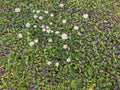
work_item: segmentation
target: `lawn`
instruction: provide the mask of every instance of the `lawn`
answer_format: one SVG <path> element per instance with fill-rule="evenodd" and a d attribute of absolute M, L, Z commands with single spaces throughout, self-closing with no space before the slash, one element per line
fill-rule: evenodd
<path fill-rule="evenodd" d="M 0 90 L 120 90 L 120 0 L 0 0 Z"/>

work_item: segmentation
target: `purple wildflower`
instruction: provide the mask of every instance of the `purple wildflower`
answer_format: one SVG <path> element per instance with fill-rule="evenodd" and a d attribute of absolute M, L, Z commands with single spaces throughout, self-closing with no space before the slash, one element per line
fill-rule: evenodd
<path fill-rule="evenodd" d="M 118 56 L 119 54 L 120 56 L 120 51 L 119 51 L 114 54 Z"/>
<path fill-rule="evenodd" d="M 53 86 L 55 87 L 56 86 L 56 82 L 53 82 L 52 85 Z"/>
<path fill-rule="evenodd" d="M 5 72 L 0 72 L 0 76 L 2 76 L 4 73 Z"/>
<path fill-rule="evenodd" d="M 15 90 L 12 88 L 8 89 L 11 90 Z"/>
<path fill-rule="evenodd" d="M 34 90 L 34 87 L 32 86 L 30 86 L 30 90 Z"/>
<path fill-rule="evenodd" d="M 105 61 L 108 62 L 108 58 L 107 57 Z"/>

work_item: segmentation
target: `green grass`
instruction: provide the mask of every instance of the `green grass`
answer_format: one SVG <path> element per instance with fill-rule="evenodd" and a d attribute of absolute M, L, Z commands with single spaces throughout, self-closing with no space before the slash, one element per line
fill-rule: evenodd
<path fill-rule="evenodd" d="M 120 88 L 120 36 L 120 19 L 119 21 L 120 15 L 120 2 L 116 0 L 63 0 L 64 8 L 59 7 L 60 0 L 18 0 L 20 1 L 14 0 L 4 0 L 0 2 L 0 90 L 35 90 L 119 90 Z M 47 25 L 51 31 L 52 29 L 54 33 L 48 33 L 43 31 L 42 26 L 43 24 Z M 68 40 L 62 40 L 61 35 L 65 32 L 68 36 Z M 36 43 L 32 46 L 30 46 L 30 42 L 32 42 L 36 39 L 38 39 L 38 43 Z M 83 14 L 88 14 L 89 18 L 83 18 Z M 32 25 L 28 28 L 25 26 L 28 22 Z M 15 12 L 15 8 L 20 8 L 20 12 Z M 74 26 L 79 26 L 79 30 L 74 30 Z M 67 45 L 68 47 L 67 49 L 63 49 L 63 45 Z M 43 20 L 39 20 L 39 16 L 43 16 Z M 59 67 L 55 66 L 56 62 L 59 62 Z M 22 38 L 19 38 L 18 35 L 20 33 L 22 34 Z M 71 61 L 68 64 L 67 60 L 69 57 Z M 32 12 L 34 11 L 40 10 L 40 13 Z M 45 10 L 48 10 L 49 14 L 44 13 Z M 47 65 L 50 60 L 52 63 L 51 65 Z M 38 16 L 37 18 L 33 18 L 34 14 Z M 56 30 L 60 32 L 59 34 L 55 34 Z M 50 17 L 51 12 L 55 17 Z M 65 24 L 62 23 L 62 20 L 66 20 Z M 52 38 L 52 42 L 47 41 Z M 34 29 L 34 25 L 38 26 Z M 51 21 L 53 23 L 50 25 Z"/>

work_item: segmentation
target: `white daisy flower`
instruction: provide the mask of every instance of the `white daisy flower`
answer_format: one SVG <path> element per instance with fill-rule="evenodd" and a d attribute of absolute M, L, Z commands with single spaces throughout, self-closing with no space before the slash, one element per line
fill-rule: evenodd
<path fill-rule="evenodd" d="M 50 29 L 48 28 L 50 27 L 46 26 L 47 29 Z"/>
<path fill-rule="evenodd" d="M 20 8 L 15 8 L 15 12 L 20 12 Z"/>
<path fill-rule="evenodd" d="M 34 45 L 34 42 L 30 42 L 29 45 L 32 46 Z"/>
<path fill-rule="evenodd" d="M 51 29 L 51 33 L 54 33 L 53 29 L 52 31 Z"/>
<path fill-rule="evenodd" d="M 68 39 L 68 35 L 64 33 L 61 35 L 61 36 L 63 40 Z"/>
<path fill-rule="evenodd" d="M 49 42 L 52 42 L 53 40 L 51 38 L 47 41 Z"/>
<path fill-rule="evenodd" d="M 36 18 L 39 16 L 35 15 L 32 17 Z"/>
<path fill-rule="evenodd" d="M 52 22 L 50 22 L 50 25 L 52 25 Z"/>
<path fill-rule="evenodd" d="M 77 33 L 80 37 L 81 33 L 80 32 Z"/>
<path fill-rule="evenodd" d="M 66 49 L 69 47 L 67 45 L 63 45 L 63 48 Z"/>
<path fill-rule="evenodd" d="M 47 64 L 50 65 L 53 63 L 50 61 L 48 61 Z"/>
<path fill-rule="evenodd" d="M 38 39 L 35 39 L 34 42 L 37 43 L 38 43 Z"/>
<path fill-rule="evenodd" d="M 67 58 L 67 59 L 68 64 L 71 60 L 70 58 Z"/>
<path fill-rule="evenodd" d="M 42 25 L 42 28 L 45 28 L 45 25 Z"/>
<path fill-rule="evenodd" d="M 22 38 L 22 34 L 20 32 L 18 35 L 19 38 Z"/>
<path fill-rule="evenodd" d="M 26 22 L 26 27 L 30 27 L 31 26 L 29 22 L 27 24 Z"/>
<path fill-rule="evenodd" d="M 59 7 L 63 8 L 64 6 L 65 5 L 61 3 L 60 5 L 59 3 Z"/>
<path fill-rule="evenodd" d="M 8 28 L 7 31 L 10 31 Z"/>
<path fill-rule="evenodd" d="M 83 14 L 83 18 L 88 18 L 88 14 Z"/>
<path fill-rule="evenodd" d="M 78 26 L 74 26 L 75 31 L 76 30 L 79 30 L 79 27 Z"/>
<path fill-rule="evenodd" d="M 35 12 L 35 10 L 31 11 L 34 12 Z"/>
<path fill-rule="evenodd" d="M 32 6 L 32 4 L 28 5 L 31 6 Z"/>
<path fill-rule="evenodd" d="M 42 31 L 45 32 L 47 30 L 44 28 L 42 28 Z"/>
<path fill-rule="evenodd" d="M 44 18 L 41 16 L 39 16 L 39 19 L 42 20 Z"/>
<path fill-rule="evenodd" d="M 66 22 L 66 20 L 62 20 L 62 23 L 65 24 Z"/>
<path fill-rule="evenodd" d="M 55 31 L 55 34 L 59 34 L 61 32 L 59 31 Z"/>
<path fill-rule="evenodd" d="M 105 20 L 104 22 L 106 23 L 109 22 Z"/>
<path fill-rule="evenodd" d="M 59 62 L 56 62 L 55 65 L 57 68 L 59 66 Z"/>
<path fill-rule="evenodd" d="M 36 13 L 40 13 L 40 10 L 37 10 Z"/>
<path fill-rule="evenodd" d="M 37 26 L 35 25 L 32 27 L 37 28 Z"/>
<path fill-rule="evenodd" d="M 48 11 L 44 11 L 45 14 L 48 14 Z"/>
<path fill-rule="evenodd" d="M 52 31 L 49 29 L 45 32 L 50 33 Z"/>
<path fill-rule="evenodd" d="M 54 14 L 50 14 L 51 17 L 54 17 Z"/>

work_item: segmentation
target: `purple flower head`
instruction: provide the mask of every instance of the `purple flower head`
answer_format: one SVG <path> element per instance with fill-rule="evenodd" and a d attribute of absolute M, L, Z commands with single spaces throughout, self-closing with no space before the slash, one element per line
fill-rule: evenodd
<path fill-rule="evenodd" d="M 101 90 L 101 88 L 98 88 L 98 90 Z"/>
<path fill-rule="evenodd" d="M 11 90 L 15 90 L 12 88 L 8 89 Z"/>
<path fill-rule="evenodd" d="M 2 56 L 6 57 L 6 54 L 4 53 L 2 53 Z"/>
<path fill-rule="evenodd" d="M 4 72 L 0 72 L 0 76 L 4 75 Z"/>
<path fill-rule="evenodd" d="M 10 50 L 6 50 L 6 53 L 9 54 L 10 54 Z"/>
<path fill-rule="evenodd" d="M 35 83 L 31 81 L 31 82 L 28 83 L 31 84 L 31 85 Z"/>
<path fill-rule="evenodd" d="M 112 26 L 108 26 L 109 29 L 112 29 Z"/>
<path fill-rule="evenodd" d="M 56 82 L 53 82 L 52 85 L 53 86 L 55 87 L 56 86 Z"/>
<path fill-rule="evenodd" d="M 10 24 L 9 29 L 12 29 L 13 27 L 13 25 L 11 25 Z"/>
<path fill-rule="evenodd" d="M 11 45 L 8 47 L 11 49 L 14 47 Z"/>
<path fill-rule="evenodd" d="M 44 42 L 44 47 L 48 46 L 47 45 L 47 42 Z"/>
<path fill-rule="evenodd" d="M 32 78 L 39 78 L 37 77 L 39 76 L 36 75 L 32 76 Z"/>
<path fill-rule="evenodd" d="M 34 90 L 34 87 L 32 86 L 30 86 L 30 90 Z"/>
<path fill-rule="evenodd" d="M 24 27 L 21 25 L 18 27 L 21 29 Z"/>
<path fill-rule="evenodd" d="M 119 54 L 120 56 L 120 51 L 119 51 L 114 54 L 118 56 Z"/>
<path fill-rule="evenodd" d="M 98 21 L 99 20 L 94 21 L 97 23 Z"/>
<path fill-rule="evenodd" d="M 105 61 L 108 62 L 108 58 L 107 57 Z"/>
<path fill-rule="evenodd" d="M 116 88 L 115 86 L 114 90 L 118 90 L 117 86 Z"/>

